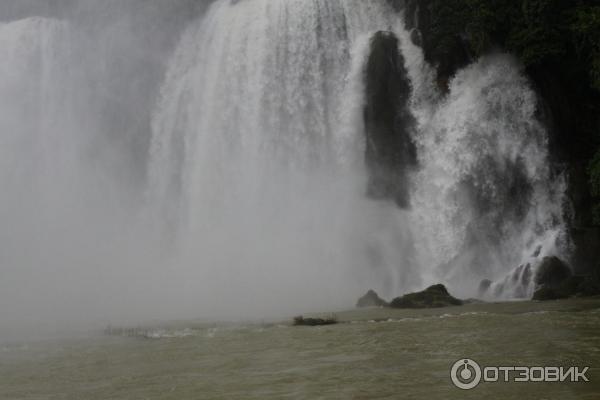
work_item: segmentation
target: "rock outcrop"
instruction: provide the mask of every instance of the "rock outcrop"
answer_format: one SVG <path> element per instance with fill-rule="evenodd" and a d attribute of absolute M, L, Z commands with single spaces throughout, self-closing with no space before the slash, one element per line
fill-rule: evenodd
<path fill-rule="evenodd" d="M 372 307 L 384 307 L 389 305 L 385 300 L 381 299 L 375 291 L 369 290 L 366 294 L 359 299 L 356 305 L 357 308 Z"/>
<path fill-rule="evenodd" d="M 536 287 L 532 300 L 550 300 L 561 299 L 575 296 L 580 297 L 600 295 L 600 280 L 595 276 L 591 275 L 585 276 L 577 275 L 573 275 L 571 269 L 563 261 L 556 257 L 545 257 L 536 272 L 534 280 Z"/>
<path fill-rule="evenodd" d="M 392 32 L 376 32 L 371 41 L 370 53 L 366 67 L 366 104 L 364 110 L 364 118 L 366 130 L 366 163 L 369 174 L 367 193 L 371 198 L 393 200 L 400 208 L 406 208 L 409 203 L 409 195 L 407 174 L 410 167 L 416 165 L 416 150 L 410 133 L 415 123 L 408 104 L 411 92 L 410 82 L 404 64 L 404 59 L 399 50 L 399 40 Z"/>
<path fill-rule="evenodd" d="M 435 308 L 451 306 L 457 306 L 463 304 L 462 300 L 456 298 L 450 295 L 445 286 L 441 284 L 437 284 L 429 287 L 423 291 L 412 293 L 393 299 L 390 305 L 393 308 Z"/>

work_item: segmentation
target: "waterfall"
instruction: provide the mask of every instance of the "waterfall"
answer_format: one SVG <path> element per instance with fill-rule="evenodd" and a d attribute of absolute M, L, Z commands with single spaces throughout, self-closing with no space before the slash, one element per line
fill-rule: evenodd
<path fill-rule="evenodd" d="M 568 246 L 563 215 L 564 195 L 566 187 L 563 175 L 550 169 L 547 132 L 536 118 L 537 99 L 518 64 L 510 56 L 500 54 L 486 57 L 458 72 L 451 82 L 448 95 L 428 111 L 421 110 L 416 113 L 429 113 L 419 128 L 416 138 L 421 169 L 414 176 L 413 209 L 410 222 L 417 230 L 418 258 L 429 265 L 439 266 L 439 275 L 446 281 L 473 287 L 482 276 L 498 280 L 520 265 L 530 263 L 533 268 L 545 255 L 565 255 Z M 505 288 L 506 292 L 499 290 L 496 294 L 512 298 L 521 289 L 530 295 L 533 282 L 527 281 L 524 288 Z"/>
<path fill-rule="evenodd" d="M 148 193 L 149 201 L 167 225 L 178 256 L 172 262 L 178 269 L 203 282 L 193 289 L 212 293 L 210 287 L 263 299 L 264 304 L 277 295 L 306 299 L 302 292 L 309 290 L 315 303 L 348 299 L 371 286 L 390 296 L 441 280 L 462 295 L 473 295 L 481 278 L 500 279 L 531 258 L 533 253 L 554 254 L 564 252 L 564 223 L 562 216 L 564 181 L 549 168 L 546 131 L 535 118 L 536 98 L 517 63 L 505 55 L 489 56 L 457 73 L 446 96 L 439 92 L 420 50 L 410 43 L 409 34 L 386 1 L 219 0 L 185 32 L 171 61 L 154 118 Z M 374 32 L 391 31 L 397 36 L 411 85 L 410 108 L 416 122 L 412 133 L 419 165 L 409 172 L 410 207 L 403 210 L 388 201 L 375 201 L 366 197 L 368 173 L 365 167 L 365 66 Z M 501 296 L 512 297 L 510 290 Z"/>
<path fill-rule="evenodd" d="M 50 174 L 58 168 L 63 168 L 68 158 L 63 149 L 69 146 L 69 140 L 61 135 L 64 127 L 63 115 L 65 99 L 57 96 L 58 74 L 63 73 L 67 67 L 65 56 L 68 45 L 67 25 L 59 21 L 43 18 L 29 18 L 15 22 L 0 24 L 0 57 L 3 61 L 0 65 L 0 128 L 2 132 L 0 149 L 3 166 L 0 171 L 3 176 L 3 182 L 21 182 L 21 189 L 26 190 L 27 183 L 33 183 L 38 180 L 56 178 L 51 176 L 40 176 L 39 173 Z M 32 193 L 25 198 L 34 197 Z M 44 195 L 43 191 L 36 195 Z"/>
<path fill-rule="evenodd" d="M 0 203 L 0 212 L 4 223 L 0 233 L 4 256 L 8 259 L 21 248 L 29 245 L 39 239 L 43 243 L 48 232 L 41 226 L 51 226 L 60 231 L 53 222 L 57 220 L 57 210 L 52 207 L 60 204 L 62 208 L 70 207 L 69 184 L 77 169 L 75 163 L 78 151 L 74 149 L 76 143 L 69 128 L 70 110 L 67 106 L 69 97 L 62 95 L 61 85 L 68 72 L 69 30 L 66 23 L 53 19 L 34 17 L 7 23 L 0 24 L 0 85 L 0 177 L 3 193 Z"/>
<path fill-rule="evenodd" d="M 189 18 L 193 0 L 138 11 L 144 0 L 116 9 L 90 1 L 76 11 L 55 13 L 63 18 L 33 17 L 0 23 L 0 221 L 0 305 L 21 304 L 18 313 L 8 306 L 0 308 L 3 326 L 61 321 L 190 317 L 258 317 L 348 307 L 369 288 L 388 298 L 443 282 L 458 297 L 476 296 L 481 279 L 494 280 L 489 298 L 515 298 L 531 294 L 531 275 L 544 255 L 569 258 L 563 211 L 566 181 L 548 155 L 548 133 L 536 117 L 537 99 L 519 63 L 506 54 L 489 55 L 457 72 L 446 93 L 437 87 L 434 66 L 428 65 L 403 24 L 401 15 L 385 0 L 216 0 L 196 19 Z M 137 27 L 152 20 L 164 29 Z M 393 79 L 396 87 L 388 92 L 387 79 Z M 380 61 L 395 58 L 381 69 Z"/>
<path fill-rule="evenodd" d="M 367 176 L 364 169 L 363 68 L 369 49 L 368 40 L 376 30 L 391 28 L 396 19 L 385 1 L 352 1 L 254 0 L 234 2 L 228 0 L 215 2 L 204 17 L 185 32 L 171 62 L 153 124 L 149 198 L 176 229 L 174 233 L 179 259 L 173 262 L 181 273 L 196 277 L 199 292 L 212 292 L 211 287 L 218 287 L 229 296 L 250 297 L 263 308 L 279 296 L 298 299 L 299 309 L 324 304 L 343 307 L 369 284 L 390 295 L 415 283 L 418 276 L 408 273 L 411 267 L 402 268 L 403 256 L 398 244 L 407 233 L 404 215 L 392 204 L 371 201 L 365 197 Z"/>

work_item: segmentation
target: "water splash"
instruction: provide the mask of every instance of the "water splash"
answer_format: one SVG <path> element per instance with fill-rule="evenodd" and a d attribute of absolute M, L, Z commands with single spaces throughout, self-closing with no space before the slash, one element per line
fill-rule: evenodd
<path fill-rule="evenodd" d="M 510 56 L 498 54 L 486 57 L 458 72 L 451 82 L 448 95 L 440 101 L 422 124 L 416 137 L 421 168 L 414 178 L 412 225 L 417 227 L 419 259 L 431 265 L 439 266 L 437 275 L 468 293 L 467 288 L 476 286 L 476 280 L 482 277 L 501 278 L 514 268 L 549 254 L 566 254 L 566 235 L 562 209 L 564 201 L 565 183 L 563 177 L 550 169 L 547 132 L 536 118 L 537 98 L 519 65 Z"/>

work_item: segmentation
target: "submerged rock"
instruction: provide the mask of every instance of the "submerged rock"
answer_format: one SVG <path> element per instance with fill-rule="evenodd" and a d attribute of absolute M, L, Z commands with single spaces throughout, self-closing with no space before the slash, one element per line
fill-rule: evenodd
<path fill-rule="evenodd" d="M 381 299 L 375 291 L 369 290 L 366 294 L 359 299 L 355 307 L 361 308 L 366 307 L 384 307 L 388 305 L 388 304 L 385 300 Z"/>
<path fill-rule="evenodd" d="M 334 317 L 326 318 L 305 318 L 302 316 L 298 316 L 294 318 L 293 326 L 312 326 L 329 325 L 336 324 L 338 320 Z"/>
<path fill-rule="evenodd" d="M 429 287 L 423 291 L 412 293 L 393 299 L 390 305 L 393 308 L 435 308 L 451 306 L 462 305 L 462 301 L 450 295 L 445 286 L 441 284 L 437 284 Z"/>
<path fill-rule="evenodd" d="M 559 294 L 557 290 L 551 288 L 545 287 L 541 287 L 535 291 L 533 295 L 532 300 L 546 301 L 547 300 L 554 300 L 559 299 L 564 297 Z"/>

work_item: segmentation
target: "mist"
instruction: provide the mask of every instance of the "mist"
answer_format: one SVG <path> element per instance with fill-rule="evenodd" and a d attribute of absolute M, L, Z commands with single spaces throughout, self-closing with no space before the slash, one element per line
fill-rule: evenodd
<path fill-rule="evenodd" d="M 185 24 L 202 13 L 205 5 L 197 1 L 133 1 L 13 1 L 0 4 L 0 52 L 2 60 L 0 82 L 1 169 L 2 195 L 0 199 L 0 338 L 20 337 L 25 333 L 38 334 L 101 326 L 114 320 L 122 322 L 135 316 L 135 321 L 161 314 L 160 302 L 169 300 L 169 295 L 155 290 L 160 286 L 153 279 L 154 247 L 138 224 L 146 176 L 146 155 L 149 148 L 151 115 L 167 62 Z"/>

